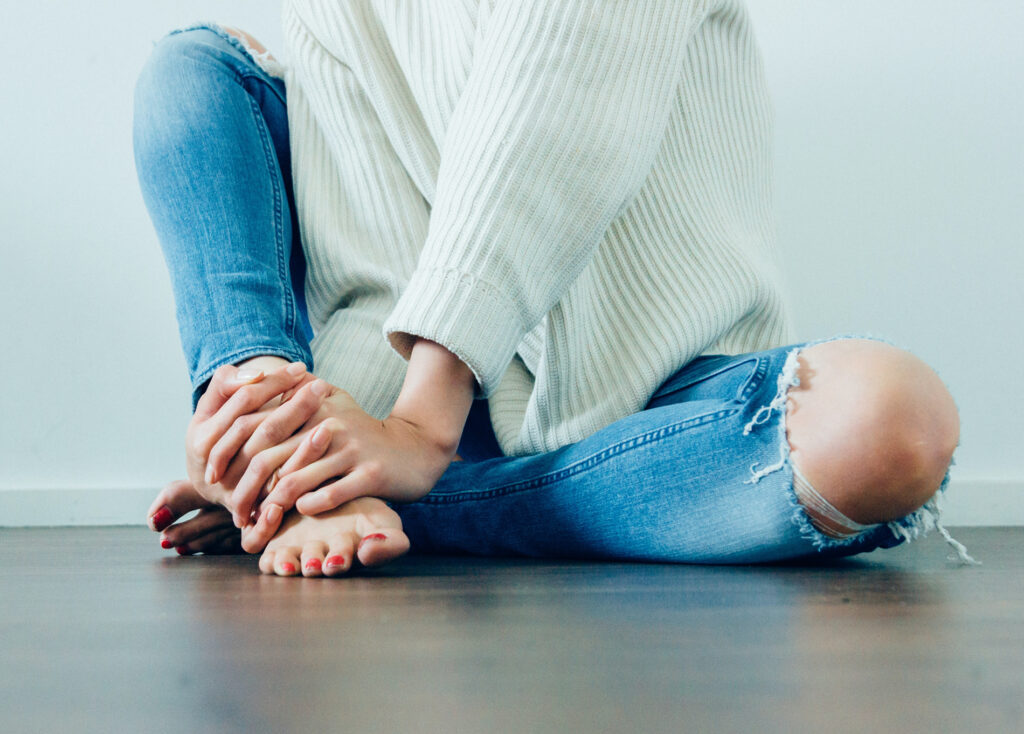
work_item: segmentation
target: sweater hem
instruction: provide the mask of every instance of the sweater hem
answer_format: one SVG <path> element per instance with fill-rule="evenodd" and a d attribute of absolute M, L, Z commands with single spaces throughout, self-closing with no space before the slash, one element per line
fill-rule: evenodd
<path fill-rule="evenodd" d="M 395 351 L 408 362 L 416 336 L 437 342 L 460 358 L 472 371 L 476 381 L 474 397 L 480 399 L 490 397 L 515 354 L 516 347 L 527 332 L 512 301 L 497 287 L 473 273 L 451 268 L 431 268 L 415 272 L 402 296 L 383 325 L 383 334 Z"/>

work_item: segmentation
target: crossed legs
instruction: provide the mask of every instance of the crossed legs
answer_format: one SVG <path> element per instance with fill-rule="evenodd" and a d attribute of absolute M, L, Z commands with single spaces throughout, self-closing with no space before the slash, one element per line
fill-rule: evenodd
<path fill-rule="evenodd" d="M 828 506 L 853 523 L 864 525 L 894 520 L 923 505 L 939 488 L 959 437 L 959 419 L 952 398 L 936 374 L 916 356 L 888 345 L 867 340 L 845 339 L 811 346 L 801 353 L 798 374 L 800 383 L 789 391 L 786 412 L 792 465 Z M 343 572 L 357 559 L 369 566 L 403 554 L 409 546 L 399 516 L 378 500 L 368 499 L 320 517 L 288 519 L 260 562 L 262 570 L 289 576 L 300 572 L 309 575 Z M 186 552 L 223 552 L 237 549 L 237 534 L 225 512 L 203 501 L 186 481 L 169 484 L 154 503 L 154 527 L 164 531 L 165 542 Z M 289 336 L 277 356 L 288 358 L 305 357 L 293 308 L 282 312 L 288 320 L 263 339 L 269 342 L 279 331 Z M 835 513 L 824 512 L 797 494 L 818 530 L 839 537 L 845 532 Z M 193 509 L 201 510 L 195 518 L 168 528 L 167 523 Z M 247 358 L 261 352 L 245 352 L 246 344 L 228 354 Z M 194 280 L 188 272 L 181 282 Z M 281 288 L 288 292 L 287 278 Z"/>

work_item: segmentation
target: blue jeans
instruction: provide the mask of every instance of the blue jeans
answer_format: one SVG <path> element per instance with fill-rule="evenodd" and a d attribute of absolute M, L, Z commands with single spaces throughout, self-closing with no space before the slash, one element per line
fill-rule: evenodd
<path fill-rule="evenodd" d="M 258 355 L 276 355 L 314 367 L 309 344 L 312 334 L 304 302 L 305 267 L 293 197 L 284 82 L 263 71 L 240 42 L 219 30 L 197 29 L 175 32 L 157 43 L 135 87 L 134 150 L 141 191 L 163 249 L 174 292 L 180 335 L 193 388 L 193 408 L 217 367 Z"/>
<path fill-rule="evenodd" d="M 682 367 L 657 390 L 643 411 L 614 422 L 578 443 L 527 457 L 504 457 L 491 430 L 487 400 L 474 401 L 458 451 L 465 461 L 452 463 L 429 494 L 416 503 L 395 506 L 417 551 L 710 563 L 746 563 L 814 556 L 842 556 L 900 544 L 932 526 L 929 505 L 896 521 L 876 525 L 842 540 L 818 532 L 796 497 L 785 431 L 785 392 L 795 381 L 796 356 L 805 343 L 747 354 L 701 356 Z M 284 82 L 266 73 L 240 42 L 213 26 L 175 32 L 158 43 L 136 86 L 135 153 L 141 186 L 169 266 L 182 339 L 196 399 L 216 367 L 263 353 L 312 363 L 303 297 L 303 264 L 291 188 Z"/>

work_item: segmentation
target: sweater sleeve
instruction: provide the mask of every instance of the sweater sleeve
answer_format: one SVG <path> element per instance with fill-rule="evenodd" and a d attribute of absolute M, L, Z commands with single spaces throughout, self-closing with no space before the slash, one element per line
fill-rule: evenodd
<path fill-rule="evenodd" d="M 468 364 L 477 379 L 476 396 L 485 398 L 494 392 L 520 341 L 564 295 L 589 260 L 612 220 L 640 189 L 656 157 L 681 78 L 688 42 L 706 12 L 705 3 L 694 0 L 557 0 L 500 0 L 478 30 L 471 70 L 445 133 L 428 233 L 415 270 L 382 330 L 396 352 L 408 360 L 416 336 L 440 343 Z"/>

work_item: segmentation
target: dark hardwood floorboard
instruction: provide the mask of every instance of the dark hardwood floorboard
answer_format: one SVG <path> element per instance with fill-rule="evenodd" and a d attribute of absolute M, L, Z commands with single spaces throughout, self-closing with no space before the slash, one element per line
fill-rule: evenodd
<path fill-rule="evenodd" d="M 1024 528 L 962 528 L 953 532 L 984 565 L 961 568 L 948 561 L 946 545 L 934 535 L 914 544 L 825 565 L 717 567 L 412 557 L 370 575 L 342 580 L 282 579 L 257 575 L 255 557 L 177 557 L 159 549 L 154 534 L 139 528 L 71 528 L 63 529 L 0 529 L 0 728 L 5 732 L 377 732 L 807 732 L 1020 732 L 1024 715 Z"/>

